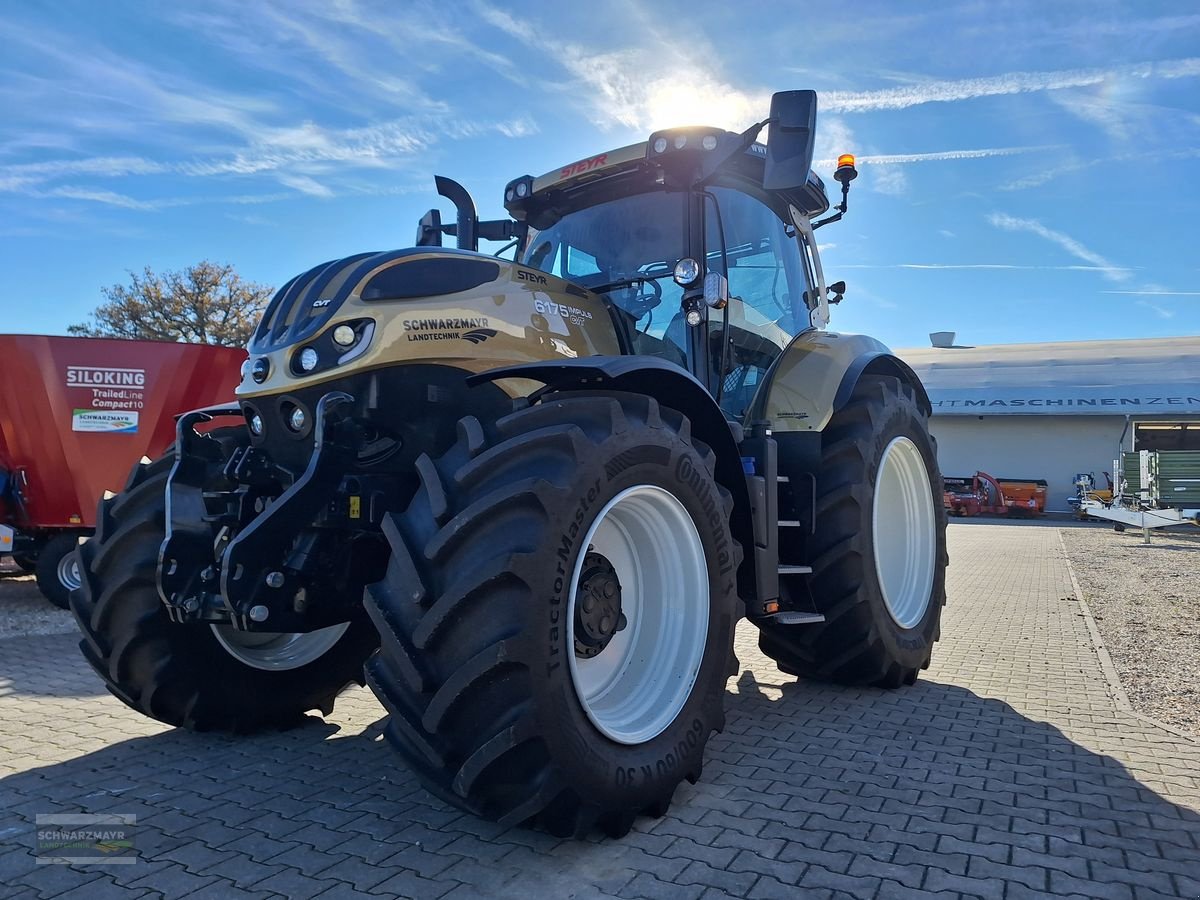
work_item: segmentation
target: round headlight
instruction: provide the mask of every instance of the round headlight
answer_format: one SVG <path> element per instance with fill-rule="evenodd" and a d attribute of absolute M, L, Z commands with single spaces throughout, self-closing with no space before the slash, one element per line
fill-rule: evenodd
<path fill-rule="evenodd" d="M 250 362 L 248 358 L 241 364 L 240 371 L 240 376 L 242 380 L 245 380 L 250 370 Z"/>
<path fill-rule="evenodd" d="M 695 282 L 698 278 L 700 274 L 700 268 L 699 264 L 696 260 L 689 258 L 685 258 L 678 261 L 674 268 L 673 277 L 677 284 L 681 286 L 686 286 Z"/>
<path fill-rule="evenodd" d="M 683 149 L 687 144 L 687 139 L 686 135 L 677 135 L 674 140 L 674 147 L 677 149 Z"/>
<path fill-rule="evenodd" d="M 702 315 L 699 309 L 692 308 L 686 311 L 685 317 L 686 323 L 690 326 L 698 326 L 702 320 Z"/>
<path fill-rule="evenodd" d="M 256 383 L 262 383 L 267 379 L 270 368 L 269 360 L 265 357 L 260 357 L 255 359 L 251 365 L 250 373 L 253 379 Z"/>
<path fill-rule="evenodd" d="M 355 343 L 357 339 L 357 334 L 351 326 L 343 324 L 336 327 L 333 331 L 332 335 L 334 342 L 343 347 L 347 347 Z"/>
<path fill-rule="evenodd" d="M 262 435 L 264 429 L 262 417 L 258 413 L 254 413 L 250 417 L 248 421 L 249 428 L 252 434 L 257 437 Z"/>
<path fill-rule="evenodd" d="M 298 406 L 293 408 L 288 418 L 288 424 L 291 429 L 296 432 L 302 432 L 306 425 L 306 414 L 303 408 Z"/>
<path fill-rule="evenodd" d="M 304 372 L 311 372 L 316 368 L 319 362 L 319 357 L 317 351 L 311 347 L 306 347 L 300 353 L 298 359 L 300 369 Z"/>
<path fill-rule="evenodd" d="M 664 153 L 667 149 L 668 143 L 665 137 L 658 137 L 653 144 L 653 149 L 655 153 Z"/>
<path fill-rule="evenodd" d="M 519 182 L 516 186 L 515 191 L 518 198 L 523 198 L 529 193 L 529 185 L 525 182 Z"/>
<path fill-rule="evenodd" d="M 702 138 L 702 148 L 707 151 L 710 151 L 715 149 L 717 145 L 717 139 L 715 135 L 708 134 Z"/>
<path fill-rule="evenodd" d="M 505 196 L 506 200 L 509 202 L 513 201 L 515 194 L 513 189 L 510 188 L 506 191 Z"/>

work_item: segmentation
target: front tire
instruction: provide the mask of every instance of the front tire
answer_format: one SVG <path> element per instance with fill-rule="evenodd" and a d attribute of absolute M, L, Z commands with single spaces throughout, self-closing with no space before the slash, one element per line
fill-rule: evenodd
<path fill-rule="evenodd" d="M 723 727 L 723 695 L 735 617 L 737 553 L 728 529 L 730 495 L 713 481 L 713 452 L 691 437 L 688 420 L 646 396 L 558 394 L 488 425 L 464 418 L 456 444 L 436 461 L 424 456 L 416 462 L 421 484 L 408 510 L 384 520 L 392 555 L 385 579 L 367 589 L 365 604 L 381 635 L 380 651 L 367 663 L 368 681 L 390 713 L 386 736 L 431 792 L 460 809 L 506 824 L 536 824 L 557 835 L 584 835 L 595 823 L 610 835 L 626 834 L 638 813 L 664 814 L 680 781 L 699 779 L 707 737 Z"/>
<path fill-rule="evenodd" d="M 248 633 L 218 634 L 218 626 L 171 623 L 157 589 L 158 552 L 165 534 L 165 489 L 172 457 L 135 467 L 125 492 L 101 502 L 96 536 L 79 547 L 83 586 L 72 594 L 71 607 L 84 636 L 80 649 L 112 694 L 134 710 L 168 724 L 200 731 L 213 730 L 240 733 L 298 725 L 310 709 L 331 714 L 335 697 L 352 682 L 362 684 L 362 663 L 377 643 L 373 627 L 361 616 L 342 630 L 322 653 L 311 653 L 321 633 L 274 636 Z"/>
<path fill-rule="evenodd" d="M 940 636 L 940 616 L 945 600 L 946 522 L 941 479 L 928 421 L 910 386 L 893 377 L 865 375 L 847 404 L 835 414 L 822 434 L 822 458 L 817 480 L 817 521 L 809 552 L 813 596 L 826 622 L 804 627 L 764 624 L 759 647 L 788 674 L 845 684 L 891 688 L 914 683 L 920 670 L 929 666 L 934 645 Z"/>

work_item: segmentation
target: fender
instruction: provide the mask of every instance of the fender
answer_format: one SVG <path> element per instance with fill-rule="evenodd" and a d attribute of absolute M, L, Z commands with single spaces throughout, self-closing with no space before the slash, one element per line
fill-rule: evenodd
<path fill-rule="evenodd" d="M 743 563 L 739 570 L 739 593 L 744 597 L 756 597 L 753 559 L 754 540 L 749 496 L 738 445 L 743 437 L 741 425 L 727 419 L 702 383 L 678 365 L 656 357 L 632 355 L 592 356 L 578 359 L 526 363 L 492 369 L 466 378 L 472 386 L 501 379 L 518 378 L 540 381 L 550 388 L 560 391 L 607 390 L 646 394 L 687 416 L 691 423 L 693 433 L 716 453 L 716 480 L 733 495 L 734 507 L 730 520 L 732 537 L 744 548 Z"/>
<path fill-rule="evenodd" d="M 912 385 L 922 407 L 929 415 L 931 407 L 926 391 L 914 371 L 876 339 L 863 335 L 808 330 L 797 335 L 773 364 L 756 396 L 750 412 L 749 420 L 770 420 L 775 434 L 817 432 L 824 429 L 835 411 L 843 407 L 849 399 L 857 382 L 865 374 L 886 374 L 895 376 Z"/>

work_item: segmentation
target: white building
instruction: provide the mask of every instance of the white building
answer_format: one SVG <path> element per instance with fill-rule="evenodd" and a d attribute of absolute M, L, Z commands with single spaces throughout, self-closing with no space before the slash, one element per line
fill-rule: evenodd
<path fill-rule="evenodd" d="M 1069 511 L 1067 499 L 1075 494 L 1073 475 L 1092 471 L 1100 488 L 1120 449 L 1200 449 L 1200 337 L 1177 338 L 1013 344 L 972 347 L 944 346 L 896 351 L 921 377 L 933 405 L 932 431 L 937 439 L 940 466 L 945 476 L 971 476 L 979 469 L 999 478 L 1043 479 L 1048 482 L 1047 511 Z"/>

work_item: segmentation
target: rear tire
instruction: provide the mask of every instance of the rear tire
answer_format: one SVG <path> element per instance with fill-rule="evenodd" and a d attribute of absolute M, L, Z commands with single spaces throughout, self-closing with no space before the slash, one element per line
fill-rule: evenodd
<path fill-rule="evenodd" d="M 159 550 L 165 534 L 165 486 L 173 458 L 168 457 L 136 466 L 124 492 L 99 504 L 97 535 L 78 548 L 84 584 L 71 596 L 71 608 L 84 635 L 80 649 L 112 694 L 137 711 L 168 724 L 200 731 L 215 730 L 238 733 L 298 725 L 310 709 L 331 714 L 335 697 L 352 682 L 363 684 L 362 663 L 377 643 L 375 632 L 365 617 L 359 617 L 319 659 L 290 668 L 272 669 L 249 665 L 234 657 L 208 625 L 184 625 L 171 622 L 160 598 L 156 578 Z"/>
<path fill-rule="evenodd" d="M 41 549 L 34 563 L 34 571 L 36 582 L 41 592 L 53 605 L 65 610 L 70 608 L 70 592 L 80 586 L 80 575 L 78 559 L 76 555 L 80 536 L 74 533 L 57 535 L 49 540 Z"/>
<path fill-rule="evenodd" d="M 735 618 L 737 551 L 727 528 L 731 496 L 713 481 L 714 454 L 691 436 L 687 419 L 646 396 L 557 394 L 485 426 L 472 417 L 459 422 L 457 443 L 435 462 L 425 455 L 416 462 L 421 484 L 408 510 L 384 520 L 392 555 L 385 579 L 367 588 L 365 603 L 381 634 L 380 651 L 367 663 L 368 681 L 390 713 L 386 737 L 432 793 L 459 808 L 503 824 L 539 825 L 557 836 L 582 836 L 595 824 L 614 837 L 628 832 L 638 813 L 664 814 L 680 781 L 699 779 L 708 736 L 723 727 L 723 698 Z M 583 610 L 602 608 L 609 571 L 615 572 L 624 624 L 595 653 Z"/>
<path fill-rule="evenodd" d="M 762 625 L 760 648 L 788 674 L 845 684 L 893 688 L 915 682 L 920 669 L 928 668 L 934 644 L 940 636 L 940 616 L 945 600 L 946 522 L 941 479 L 926 417 L 910 386 L 893 377 L 865 375 L 847 404 L 835 414 L 822 434 L 822 458 L 817 480 L 817 521 L 809 555 L 813 596 L 826 622 L 811 626 Z"/>
<path fill-rule="evenodd" d="M 36 557 L 32 557 L 23 555 L 13 555 L 11 558 L 13 562 L 22 573 L 27 574 L 33 574 L 36 570 Z"/>

